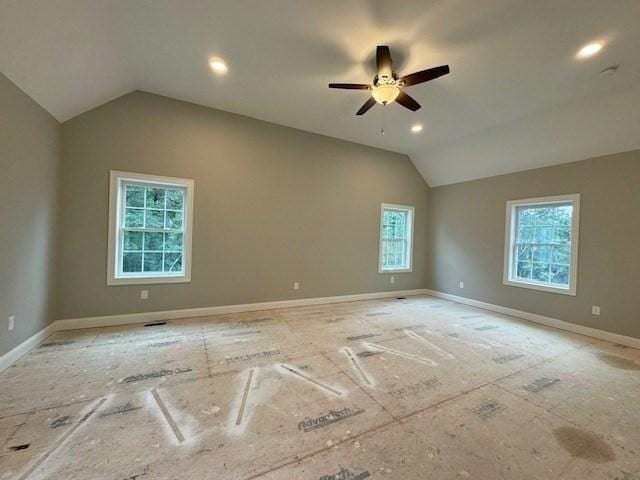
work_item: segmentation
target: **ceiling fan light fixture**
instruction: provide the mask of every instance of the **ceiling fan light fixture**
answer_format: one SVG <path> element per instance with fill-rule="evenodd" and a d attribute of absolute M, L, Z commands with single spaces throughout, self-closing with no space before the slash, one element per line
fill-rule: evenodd
<path fill-rule="evenodd" d="M 400 90 L 397 86 L 393 85 L 380 85 L 373 88 L 372 95 L 376 102 L 380 104 L 386 105 L 393 102 L 398 96 L 400 92 Z"/>

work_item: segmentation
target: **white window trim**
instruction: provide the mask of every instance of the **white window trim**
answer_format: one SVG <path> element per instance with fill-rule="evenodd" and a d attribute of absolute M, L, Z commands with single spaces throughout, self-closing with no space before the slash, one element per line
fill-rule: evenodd
<path fill-rule="evenodd" d="M 580 195 L 579 193 L 508 201 L 506 205 L 505 240 L 503 285 L 525 288 L 560 294 L 576 296 L 577 290 L 578 247 L 579 239 Z M 565 287 L 542 284 L 531 281 L 515 280 L 512 275 L 513 271 L 512 256 L 516 222 L 515 217 L 517 209 L 515 207 L 522 205 L 535 205 L 554 204 L 563 202 L 571 202 L 573 206 L 571 236 L 571 260 L 569 286 Z"/>
<path fill-rule="evenodd" d="M 413 206 L 410 206 L 394 204 L 382 203 L 380 211 L 380 225 L 379 248 L 379 264 L 378 273 L 408 273 L 412 272 L 413 256 L 413 244 L 415 217 L 414 212 L 415 210 Z M 410 211 L 410 236 L 408 241 L 409 243 L 407 251 L 409 263 L 408 268 L 396 269 L 383 269 L 382 247 L 383 237 L 384 215 L 385 209 L 398 209 Z"/>
<path fill-rule="evenodd" d="M 157 284 L 166 283 L 185 283 L 191 281 L 192 226 L 194 180 L 118 171 L 110 171 L 109 207 L 109 221 L 107 267 L 107 285 Z M 171 186 L 180 186 L 186 189 L 184 225 L 184 235 L 183 239 L 184 247 L 184 273 L 175 275 L 165 273 L 131 277 L 116 277 L 116 263 L 119 257 L 118 227 L 122 208 L 119 192 L 120 182 L 129 180 L 138 181 L 149 183 Z"/>

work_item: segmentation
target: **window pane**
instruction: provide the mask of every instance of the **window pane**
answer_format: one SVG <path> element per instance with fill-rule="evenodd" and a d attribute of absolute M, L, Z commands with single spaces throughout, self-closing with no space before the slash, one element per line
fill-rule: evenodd
<path fill-rule="evenodd" d="M 164 211 L 160 210 L 150 210 L 146 209 L 145 226 L 147 228 L 164 228 Z"/>
<path fill-rule="evenodd" d="M 180 182 L 169 184 L 157 183 L 154 177 L 137 176 L 133 178 L 118 175 L 116 184 L 118 188 L 117 197 L 110 197 L 110 205 L 121 205 L 114 226 L 111 222 L 109 227 L 116 235 L 110 243 L 110 252 L 114 251 L 119 254 L 119 258 L 115 259 L 115 275 L 109 279 L 118 279 L 119 275 L 126 277 L 162 277 L 164 272 L 176 274 L 184 274 L 189 259 L 185 258 L 186 240 L 185 225 L 188 205 L 186 204 L 189 188 Z M 391 217 L 390 234 L 395 236 L 397 220 Z"/>
<path fill-rule="evenodd" d="M 563 285 L 569 285 L 569 267 L 566 265 L 551 265 L 551 272 L 550 281 L 553 283 Z"/>
<path fill-rule="evenodd" d="M 164 268 L 164 272 L 182 272 L 182 253 L 165 253 Z"/>
<path fill-rule="evenodd" d="M 397 254 L 396 252 L 397 258 L 396 256 L 397 260 L 396 266 L 397 265 L 402 268 L 406 268 L 407 267 L 406 256 L 406 246 L 404 241 L 402 242 L 397 244 Z"/>
<path fill-rule="evenodd" d="M 145 188 L 137 186 L 127 185 L 126 188 L 126 196 L 125 207 L 135 207 L 144 208 L 144 198 Z"/>
<path fill-rule="evenodd" d="M 531 261 L 532 257 L 532 247 L 529 245 L 519 245 L 517 249 L 517 261 Z"/>
<path fill-rule="evenodd" d="M 528 243 L 533 242 L 534 236 L 535 227 L 531 226 L 527 226 L 519 225 L 518 243 Z"/>
<path fill-rule="evenodd" d="M 123 253 L 122 271 L 126 273 L 141 272 L 142 270 L 142 253 Z"/>
<path fill-rule="evenodd" d="M 182 212 L 166 211 L 166 228 L 175 229 L 182 229 Z"/>
<path fill-rule="evenodd" d="M 535 208 L 535 214 L 536 220 L 535 218 L 536 225 L 544 225 L 551 226 L 553 222 L 553 208 L 543 208 Z"/>
<path fill-rule="evenodd" d="M 561 206 L 554 209 L 554 225 L 559 225 L 570 226 L 572 222 L 572 216 L 573 206 Z"/>
<path fill-rule="evenodd" d="M 182 252 L 183 246 L 183 233 L 165 233 L 165 250 L 172 252 Z"/>
<path fill-rule="evenodd" d="M 396 213 L 394 217 L 395 224 L 395 228 L 394 237 L 397 238 L 405 238 L 405 225 L 406 215 L 403 213 Z"/>
<path fill-rule="evenodd" d="M 532 256 L 534 262 L 549 262 L 550 258 L 551 248 L 548 246 L 533 246 L 533 252 Z"/>
<path fill-rule="evenodd" d="M 384 208 L 382 212 L 382 223 L 381 256 L 381 265 L 383 270 L 405 269 L 409 268 L 409 246 L 411 241 L 409 228 L 411 220 L 409 211 L 403 209 L 389 208 Z"/>
<path fill-rule="evenodd" d="M 144 248 L 145 252 L 148 251 L 163 251 L 163 236 L 164 234 L 160 232 L 156 233 L 144 232 Z"/>
<path fill-rule="evenodd" d="M 402 212 L 391 210 L 385 210 L 383 216 L 383 234 L 384 238 L 404 238 L 406 230 L 405 226 L 406 222 L 406 212 Z"/>
<path fill-rule="evenodd" d="M 549 263 L 538 263 L 534 262 L 533 264 L 532 279 L 536 281 L 545 282 L 549 281 Z"/>
<path fill-rule="evenodd" d="M 408 266 L 406 260 L 406 242 L 402 242 L 391 240 L 392 241 L 383 241 L 383 266 L 390 268 L 407 268 Z"/>
<path fill-rule="evenodd" d="M 165 190 L 160 188 L 146 188 L 146 208 L 156 208 L 165 209 Z"/>
<path fill-rule="evenodd" d="M 383 255 L 383 261 L 385 265 L 389 265 L 390 263 L 391 246 L 389 242 L 387 241 L 383 241 L 382 245 Z"/>
<path fill-rule="evenodd" d="M 517 277 L 525 279 L 530 279 L 531 277 L 532 270 L 532 266 L 531 262 L 523 261 L 525 262 L 518 262 L 517 265 L 517 274 L 516 272 Z"/>
<path fill-rule="evenodd" d="M 142 251 L 143 239 L 143 232 L 138 232 L 124 231 L 124 251 Z"/>
<path fill-rule="evenodd" d="M 552 227 L 540 226 L 536 226 L 535 228 L 534 241 L 537 243 L 551 243 L 552 235 Z"/>
<path fill-rule="evenodd" d="M 554 286 L 568 286 L 570 281 L 571 257 L 571 245 L 573 206 L 566 201 L 562 203 L 554 204 L 516 206 L 516 238 L 511 238 L 511 245 L 515 244 L 516 248 L 509 251 L 510 256 L 509 260 L 514 270 L 511 274 L 514 279 L 529 280 Z"/>
<path fill-rule="evenodd" d="M 557 226 L 553 228 L 553 243 L 570 243 L 571 235 L 570 226 Z"/>
<path fill-rule="evenodd" d="M 570 257 L 571 251 L 569 246 L 553 246 L 552 249 L 552 253 L 551 262 L 559 264 L 570 264 Z"/>
<path fill-rule="evenodd" d="M 184 201 L 184 191 L 180 190 L 167 190 L 166 193 L 167 198 L 166 199 L 166 208 L 176 210 L 182 210 Z"/>
<path fill-rule="evenodd" d="M 139 227 L 143 227 L 144 211 L 143 209 L 131 208 L 126 208 L 125 215 L 125 227 L 130 227 L 134 228 Z"/>
<path fill-rule="evenodd" d="M 163 263 L 162 261 L 163 257 L 163 253 L 144 253 L 144 272 L 162 272 Z"/>
<path fill-rule="evenodd" d="M 535 210 L 530 208 L 518 208 L 518 221 L 519 225 L 534 225 L 535 221 Z"/>

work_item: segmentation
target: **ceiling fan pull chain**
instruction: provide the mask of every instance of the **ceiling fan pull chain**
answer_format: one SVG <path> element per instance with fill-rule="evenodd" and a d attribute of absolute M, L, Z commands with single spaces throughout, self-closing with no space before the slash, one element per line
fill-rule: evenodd
<path fill-rule="evenodd" d="M 385 134 L 385 128 L 384 130 L 386 115 L 386 105 L 383 105 L 382 112 L 382 118 L 381 135 L 384 136 Z"/>

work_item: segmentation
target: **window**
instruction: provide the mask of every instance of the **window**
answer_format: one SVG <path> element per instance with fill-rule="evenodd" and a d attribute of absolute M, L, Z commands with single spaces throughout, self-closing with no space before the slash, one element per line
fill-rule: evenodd
<path fill-rule="evenodd" d="M 414 207 L 386 204 L 382 204 L 381 211 L 380 244 L 379 273 L 402 272 L 412 272 L 412 251 L 413 219 Z"/>
<path fill-rule="evenodd" d="M 127 284 L 186 282 L 190 280 L 191 227 L 193 198 L 193 181 L 181 179 L 112 171 L 110 183 L 110 197 L 107 284 L 112 285 Z"/>
<path fill-rule="evenodd" d="M 504 284 L 572 295 L 576 295 L 579 207 L 579 194 L 567 195 L 507 202 L 505 250 Z"/>

